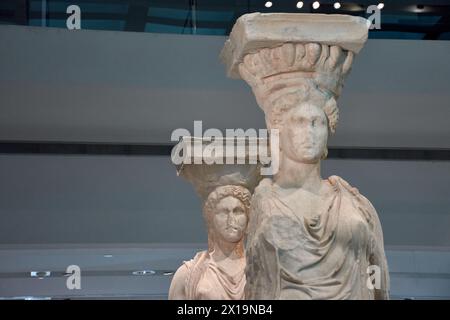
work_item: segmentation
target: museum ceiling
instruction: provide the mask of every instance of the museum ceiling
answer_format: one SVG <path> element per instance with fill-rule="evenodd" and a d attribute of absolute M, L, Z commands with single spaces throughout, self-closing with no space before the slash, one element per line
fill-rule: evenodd
<path fill-rule="evenodd" d="M 369 34 L 369 38 L 401 39 L 450 40 L 450 4 L 448 0 L 401 0 L 380 2 L 372 0 L 346 1 L 341 2 L 328 0 L 316 1 L 272 0 L 165 0 L 1 0 L 0 5 L 0 24 L 24 25 L 66 28 L 66 21 L 68 17 L 67 7 L 74 4 L 79 6 L 81 13 L 82 29 L 185 34 L 212 35 L 228 35 L 236 19 L 243 14 L 251 12 L 303 12 L 348 14 L 369 18 L 373 13 L 367 10 L 370 5 L 381 5 L 381 29 L 372 29 Z"/>

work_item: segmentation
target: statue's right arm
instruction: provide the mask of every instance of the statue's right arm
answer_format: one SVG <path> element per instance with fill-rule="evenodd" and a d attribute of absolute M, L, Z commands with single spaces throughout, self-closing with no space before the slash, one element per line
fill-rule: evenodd
<path fill-rule="evenodd" d="M 179 267 L 175 274 L 173 278 L 170 286 L 168 299 L 171 300 L 184 300 L 188 297 L 186 297 L 185 285 L 186 279 L 188 275 L 189 270 L 185 264 L 184 264 L 180 267 Z"/>

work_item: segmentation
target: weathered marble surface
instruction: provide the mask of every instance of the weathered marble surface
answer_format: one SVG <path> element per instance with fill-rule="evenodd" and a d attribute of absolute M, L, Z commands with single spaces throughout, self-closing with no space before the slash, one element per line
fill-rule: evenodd
<path fill-rule="evenodd" d="M 221 60 L 227 65 L 227 75 L 233 78 L 240 78 L 238 67 L 248 53 L 254 53 L 262 49 L 277 47 L 286 43 L 310 43 L 325 44 L 330 46 L 337 45 L 344 50 L 358 53 L 362 48 L 368 36 L 367 29 L 368 21 L 363 18 L 354 16 L 334 14 L 335 15 L 319 14 L 273 13 L 252 13 L 241 16 L 236 22 L 228 39 L 225 44 L 220 56 Z"/>
<path fill-rule="evenodd" d="M 246 281 L 245 296 L 249 299 L 387 299 L 389 295 L 389 275 L 384 251 L 382 230 L 376 211 L 368 200 L 342 178 L 333 176 L 323 180 L 320 174 L 320 161 L 326 158 L 328 136 L 336 130 L 338 119 L 337 100 L 341 92 L 345 78 L 350 70 L 354 56 L 362 47 L 367 38 L 367 24 L 365 19 L 339 15 L 293 14 L 262 14 L 256 13 L 239 17 L 222 52 L 222 58 L 226 65 L 228 75 L 245 80 L 253 90 L 258 104 L 264 112 L 268 129 L 279 131 L 279 152 L 280 170 L 274 177 L 262 180 L 254 193 L 246 242 Z M 378 268 L 377 279 L 375 289 L 368 284 L 369 266 Z"/>
<path fill-rule="evenodd" d="M 205 159 L 203 151 L 212 143 L 200 138 L 184 137 L 174 149 L 174 153 L 179 153 L 182 148 L 185 156 L 182 163 L 177 166 L 177 172 L 193 184 L 203 203 L 203 214 L 208 230 L 208 250 L 197 253 L 195 257 L 189 261 L 184 262 L 174 275 L 169 292 L 169 299 L 196 299 L 239 300 L 244 299 L 244 290 L 246 281 L 245 272 L 245 260 L 243 240 L 244 234 L 248 224 L 251 193 L 261 178 L 259 174 L 260 163 L 249 164 L 248 157 L 248 151 L 240 155 L 236 154 L 233 160 L 234 164 L 226 164 L 223 152 L 213 153 Z M 194 143 L 200 144 L 200 148 L 195 153 Z M 224 164 L 217 163 L 220 157 Z M 221 143 L 225 139 L 215 139 Z"/>
<path fill-rule="evenodd" d="M 244 290 L 246 281 L 245 274 L 245 259 L 242 240 L 247 226 L 251 194 L 247 189 L 241 186 L 228 185 L 218 187 L 208 196 L 203 209 L 204 215 L 208 229 L 208 250 L 197 253 L 193 259 L 184 263 L 175 273 L 169 292 L 169 299 L 206 300 L 239 300 L 244 299 Z"/>

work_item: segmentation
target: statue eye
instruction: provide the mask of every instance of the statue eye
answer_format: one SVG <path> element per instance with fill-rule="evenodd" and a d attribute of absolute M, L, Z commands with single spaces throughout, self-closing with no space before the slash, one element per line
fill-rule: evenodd
<path fill-rule="evenodd" d="M 217 215 L 226 215 L 227 213 L 225 209 L 221 209 L 217 211 L 216 214 Z"/>
<path fill-rule="evenodd" d="M 234 212 L 240 214 L 244 213 L 243 209 L 240 207 L 238 207 L 234 209 Z"/>
<path fill-rule="evenodd" d="M 298 125 L 303 125 L 305 123 L 305 119 L 302 117 L 298 117 L 294 119 L 295 123 L 300 124 Z"/>

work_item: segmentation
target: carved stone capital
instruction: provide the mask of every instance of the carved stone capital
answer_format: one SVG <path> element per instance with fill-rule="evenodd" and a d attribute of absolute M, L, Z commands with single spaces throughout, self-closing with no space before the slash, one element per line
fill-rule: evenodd
<path fill-rule="evenodd" d="M 338 112 L 336 101 L 340 95 L 344 80 L 351 68 L 354 56 L 363 47 L 368 35 L 368 24 L 366 19 L 344 15 L 306 14 L 290 14 L 278 13 L 266 14 L 254 13 L 242 16 L 237 21 L 221 53 L 221 59 L 226 65 L 228 76 L 245 80 L 251 87 L 258 103 L 265 113 L 268 127 L 272 128 L 278 126 L 284 106 L 305 102 L 309 102 L 320 106 L 326 113 L 330 123 L 331 132 L 335 131 L 338 118 Z"/>

